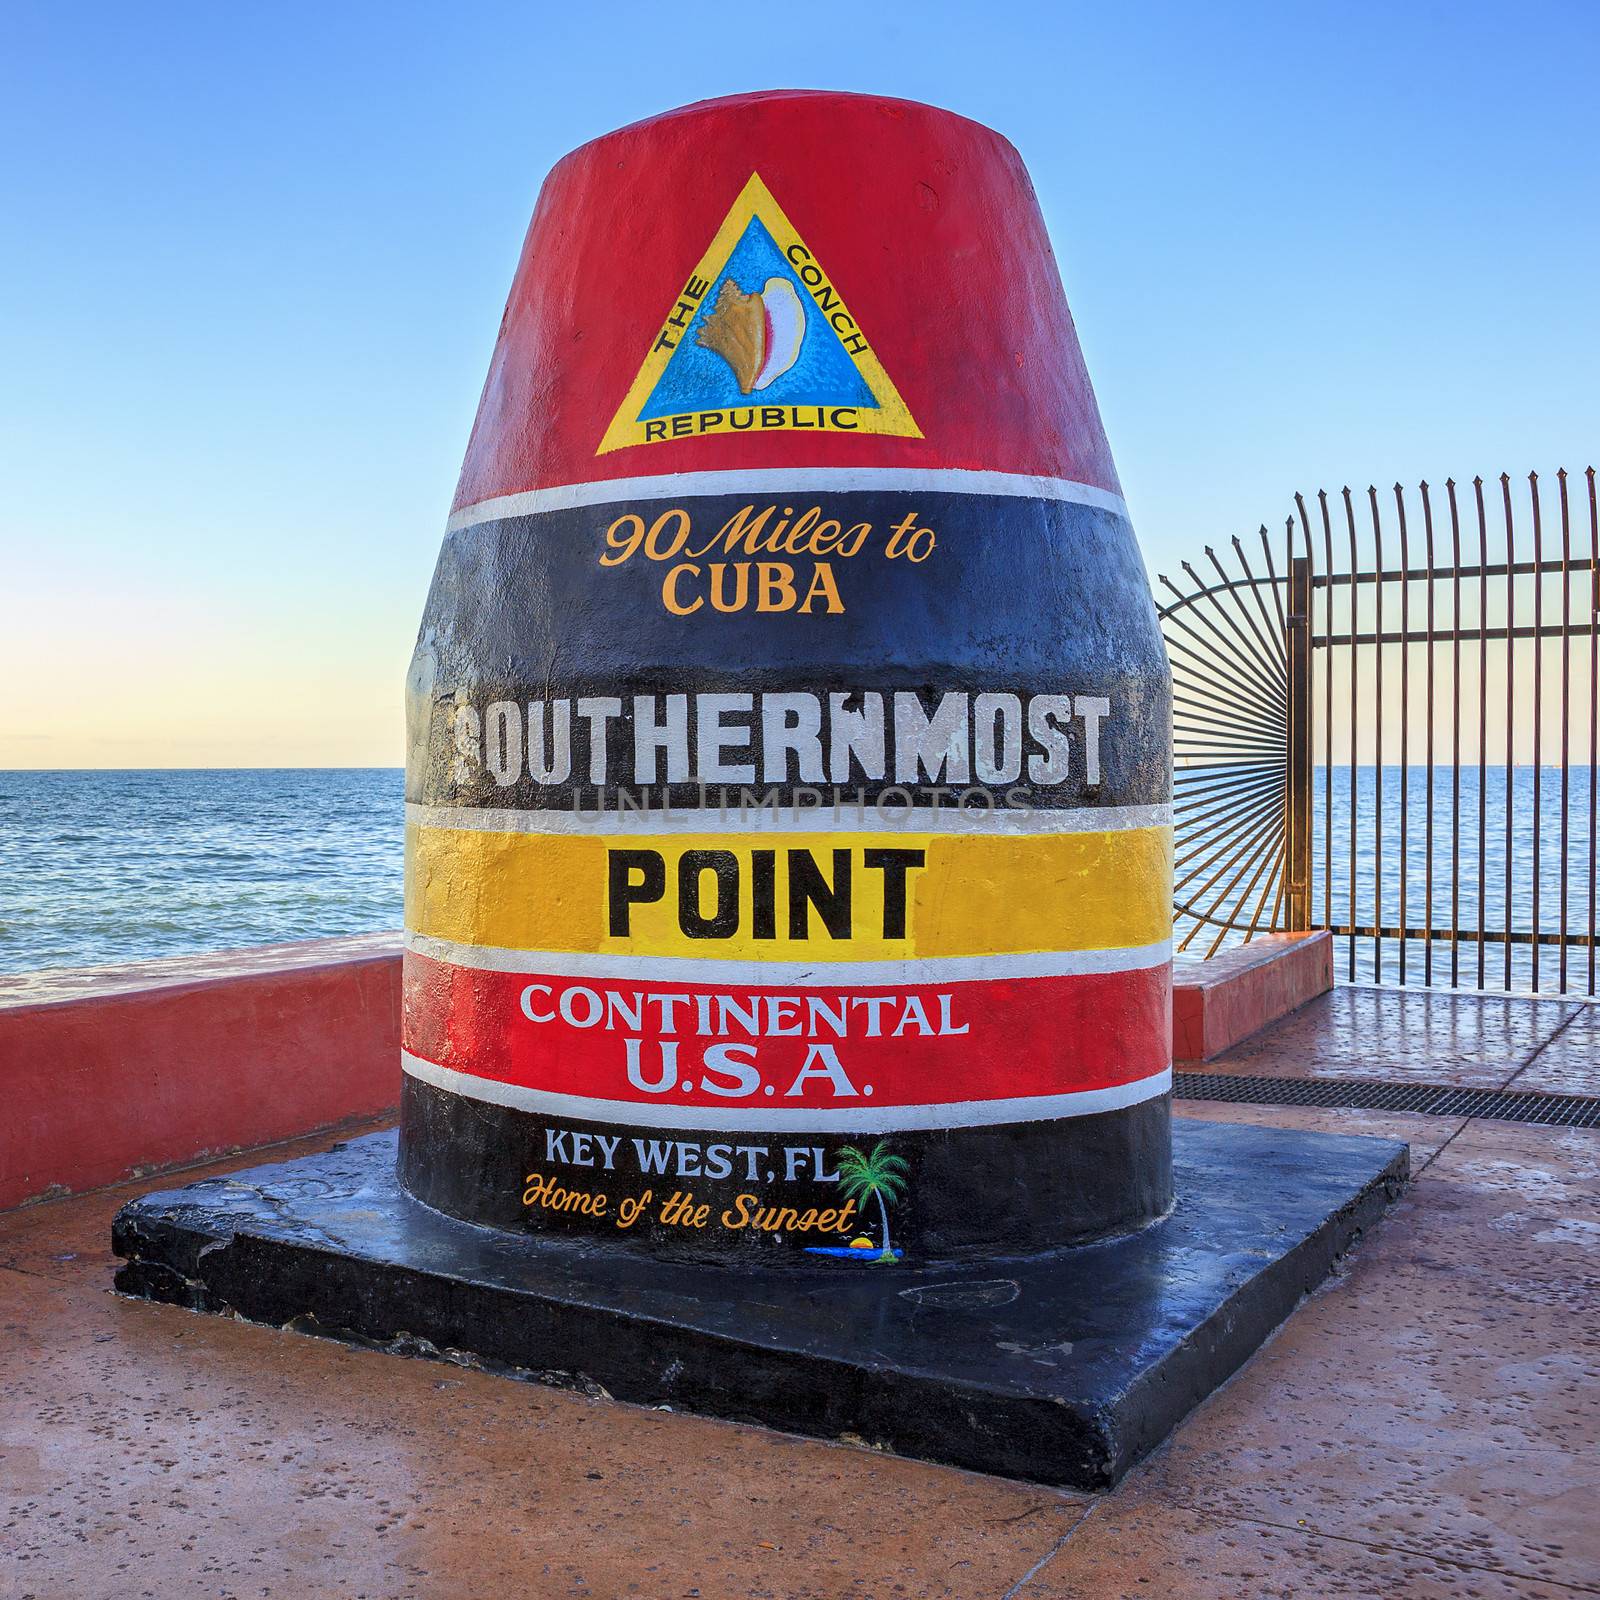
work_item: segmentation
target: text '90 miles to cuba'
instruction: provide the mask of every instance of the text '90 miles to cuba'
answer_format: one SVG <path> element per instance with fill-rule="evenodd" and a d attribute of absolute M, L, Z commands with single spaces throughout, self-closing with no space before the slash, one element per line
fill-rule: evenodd
<path fill-rule="evenodd" d="M 659 598 L 666 611 L 685 617 L 708 610 L 728 614 L 751 610 L 761 613 L 842 614 L 847 607 L 834 566 L 867 555 L 919 565 L 928 559 L 938 545 L 935 530 L 920 525 L 917 511 L 910 511 L 876 537 L 874 523 L 826 517 L 819 505 L 796 514 L 792 506 L 746 504 L 713 532 L 695 529 L 689 510 L 672 506 L 649 520 L 632 511 L 616 517 L 605 530 L 601 567 L 619 568 L 639 557 L 665 566 Z"/>

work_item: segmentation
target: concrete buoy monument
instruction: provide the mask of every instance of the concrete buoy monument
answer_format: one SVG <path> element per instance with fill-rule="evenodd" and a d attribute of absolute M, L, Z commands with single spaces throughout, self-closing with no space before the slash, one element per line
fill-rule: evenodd
<path fill-rule="evenodd" d="M 545 185 L 513 288 L 416 650 L 409 688 L 406 1012 L 400 1178 L 420 1200 L 471 1221 L 580 1236 L 601 1247 L 772 1265 L 943 1260 L 1034 1252 L 1145 1225 L 1170 1205 L 1170 687 L 1153 604 L 1039 213 L 1017 153 L 989 129 L 921 105 L 829 94 L 775 94 L 696 106 L 595 141 L 562 161 Z"/>
<path fill-rule="evenodd" d="M 870 96 L 775 91 L 691 106 L 597 139 L 560 162 L 542 189 L 500 331 L 408 677 L 406 936 L 400 1130 L 262 1171 L 226 1195 L 195 1188 L 136 1201 L 119 1219 L 120 1286 L 137 1293 L 600 1384 L 609 1394 L 869 1441 L 962 1464 L 1080 1485 L 1108 1483 L 1251 1351 L 1400 1181 L 1396 1146 L 1200 1124 L 1171 1122 L 1171 682 L 1149 588 L 1042 220 L 1020 157 L 996 132 L 932 107 Z"/>

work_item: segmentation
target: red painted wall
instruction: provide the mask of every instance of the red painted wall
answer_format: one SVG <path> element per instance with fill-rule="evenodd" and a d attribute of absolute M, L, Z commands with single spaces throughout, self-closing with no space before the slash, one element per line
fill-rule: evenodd
<path fill-rule="evenodd" d="M 401 962 L 398 935 L 371 935 L 95 969 L 38 973 L 0 981 L 0 1210 L 46 1195 L 80 1191 L 237 1149 L 262 1145 L 391 1108 L 398 1102 Z"/>
<path fill-rule="evenodd" d="M 401 966 L 399 935 L 379 934 L 107 967 L 0 978 L 0 1210 L 54 1194 L 74 1193 L 240 1149 L 268 1144 L 395 1108 L 399 1086 Z M 1174 1055 L 1180 1060 L 1201 1060 L 1270 1022 L 1331 985 L 1326 934 L 1262 942 L 1209 963 L 1179 962 L 1174 979 Z"/>
<path fill-rule="evenodd" d="M 1173 1058 L 1178 1064 L 1208 1061 L 1333 987 L 1331 934 L 1324 930 L 1308 933 L 1262 935 L 1247 945 L 1226 950 L 1207 961 L 1175 962 L 1173 998 Z"/>

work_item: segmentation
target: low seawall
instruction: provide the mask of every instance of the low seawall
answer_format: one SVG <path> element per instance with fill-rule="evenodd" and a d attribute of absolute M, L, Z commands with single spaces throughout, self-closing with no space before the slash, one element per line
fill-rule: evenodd
<path fill-rule="evenodd" d="M 0 1209 L 98 1187 L 383 1113 L 398 1102 L 401 945 L 398 933 L 382 933 L 95 968 L 51 970 L 0 978 Z"/>
<path fill-rule="evenodd" d="M 0 976 L 0 1210 L 96 1188 L 381 1115 L 396 1108 L 400 1084 L 401 940 L 399 933 L 378 933 L 110 966 Z M 1203 1061 L 1331 986 L 1329 943 L 1325 934 L 1274 936 L 1206 963 L 1178 960 L 1174 975 L 1175 1057 L 1180 1061 Z"/>

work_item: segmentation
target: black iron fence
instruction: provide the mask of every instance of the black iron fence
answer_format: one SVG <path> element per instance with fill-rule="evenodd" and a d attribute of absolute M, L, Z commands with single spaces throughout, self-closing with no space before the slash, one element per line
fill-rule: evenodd
<path fill-rule="evenodd" d="M 1597 736 L 1600 732 L 1600 523 L 1593 468 L 1577 478 L 1475 481 L 1297 498 L 1281 535 L 1234 541 L 1228 560 L 1207 548 L 1204 569 L 1183 563 L 1184 587 L 1163 576 L 1162 619 L 1175 676 L 1175 940 L 1179 950 L 1202 955 L 1269 930 L 1330 927 L 1346 977 L 1485 988 L 1596 992 Z"/>

